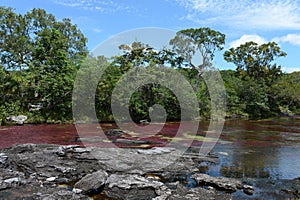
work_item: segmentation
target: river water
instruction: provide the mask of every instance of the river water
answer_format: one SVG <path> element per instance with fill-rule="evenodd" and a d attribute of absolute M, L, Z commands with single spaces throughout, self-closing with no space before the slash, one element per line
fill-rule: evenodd
<path fill-rule="evenodd" d="M 220 158 L 219 164 L 201 163 L 199 167 L 202 172 L 215 176 L 221 176 L 241 178 L 260 178 L 283 179 L 292 179 L 300 177 L 300 119 L 281 118 L 279 119 L 263 120 L 259 121 L 241 120 L 226 121 L 219 141 L 212 150 L 212 153 L 217 154 Z M 34 143 L 39 144 L 43 143 L 69 145 L 82 144 L 75 138 L 79 137 L 73 124 L 67 125 L 35 125 L 13 126 L 0 126 L 0 148 L 4 148 L 9 147 L 15 144 Z M 167 123 L 158 135 L 151 136 L 147 136 L 148 140 L 155 141 L 162 146 L 168 143 L 178 128 L 179 123 Z M 196 146 L 201 146 L 208 124 L 207 122 L 201 122 L 198 134 L 193 145 Z M 120 147 L 150 148 L 151 145 L 124 144 L 119 144 Z M 109 130 L 116 127 L 116 124 L 103 123 L 101 126 L 103 130 Z M 112 140 L 106 139 L 101 142 L 89 144 L 92 145 L 107 146 Z M 99 133 L 87 130 L 85 137 L 95 137 Z M 137 136 L 128 134 L 122 137 L 129 139 L 137 138 Z M 186 135 L 183 135 L 183 142 Z"/>

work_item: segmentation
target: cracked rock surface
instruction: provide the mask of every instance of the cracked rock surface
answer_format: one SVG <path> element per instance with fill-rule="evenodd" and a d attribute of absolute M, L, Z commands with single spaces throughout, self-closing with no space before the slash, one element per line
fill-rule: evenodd
<path fill-rule="evenodd" d="M 0 150 L 0 199 L 5 199 L 9 200 L 18 199 L 92 199 L 123 199 L 127 200 L 148 199 L 159 200 L 174 199 L 232 199 L 235 192 L 240 192 L 250 198 L 256 195 L 255 187 L 236 179 L 217 177 L 212 177 L 206 174 L 201 174 L 198 169 L 199 162 L 217 162 L 217 157 L 208 157 L 192 154 L 183 154 L 175 149 L 161 148 L 154 148 L 149 150 L 110 148 L 71 146 L 23 144 Z M 179 175 L 189 175 L 189 181 L 196 183 L 191 188 L 185 187 L 183 183 L 173 178 Z M 291 192 L 291 196 L 297 196 L 296 192 L 298 188 L 290 188 L 285 184 L 281 184 L 285 186 L 285 191 Z M 295 186 L 296 181 L 290 184 Z"/>

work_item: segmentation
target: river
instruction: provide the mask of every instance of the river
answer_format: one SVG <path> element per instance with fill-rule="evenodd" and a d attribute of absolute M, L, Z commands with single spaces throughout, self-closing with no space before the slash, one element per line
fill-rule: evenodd
<path fill-rule="evenodd" d="M 289 118 L 277 118 L 279 119 L 262 120 L 258 121 L 244 120 L 234 120 L 226 121 L 219 141 L 214 147 L 212 152 L 218 155 L 221 161 L 217 164 L 205 163 L 201 163 L 199 167 L 202 172 L 215 176 L 220 176 L 242 178 L 260 178 L 283 179 L 292 179 L 300 177 L 300 120 Z M 39 144 L 43 143 L 69 145 L 82 145 L 77 139 L 78 137 L 75 126 L 71 124 L 66 125 L 35 125 L 13 126 L 0 126 L 0 133 L 1 137 L 0 144 L 0 148 L 4 148 L 9 147 L 15 144 L 34 143 Z M 178 129 L 178 123 L 167 123 L 160 133 L 147 139 L 157 141 L 162 146 L 167 143 L 172 134 Z M 193 144 L 194 146 L 201 145 L 204 134 L 207 128 L 207 122 L 200 122 L 199 136 Z M 101 126 L 103 130 L 109 130 L 116 127 L 116 124 L 102 123 Z M 120 147 L 134 147 L 150 148 L 151 145 L 142 145 L 134 144 L 134 146 L 127 144 L 123 145 L 119 144 Z M 110 140 L 105 140 L 96 144 L 102 146 L 109 146 Z M 85 136 L 90 137 L 97 136 L 97 132 L 87 131 Z M 96 145 L 94 142 L 90 145 Z M 133 137 L 127 135 L 126 137 Z"/>

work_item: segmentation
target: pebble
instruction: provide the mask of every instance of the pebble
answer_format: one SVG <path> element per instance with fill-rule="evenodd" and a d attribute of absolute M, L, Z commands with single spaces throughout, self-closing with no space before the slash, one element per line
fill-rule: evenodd
<path fill-rule="evenodd" d="M 45 180 L 51 182 L 53 181 L 57 178 L 55 177 L 50 177 Z"/>
<path fill-rule="evenodd" d="M 10 184 L 16 182 L 16 183 L 20 182 L 20 179 L 17 177 L 13 178 L 12 178 L 4 180 L 4 183 L 6 183 Z"/>

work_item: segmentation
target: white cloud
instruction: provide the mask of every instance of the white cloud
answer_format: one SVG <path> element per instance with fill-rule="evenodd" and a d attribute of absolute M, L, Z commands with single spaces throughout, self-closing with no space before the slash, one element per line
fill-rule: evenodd
<path fill-rule="evenodd" d="M 97 33 L 101 33 L 102 31 L 102 29 L 97 28 L 93 28 L 93 31 Z"/>
<path fill-rule="evenodd" d="M 292 73 L 293 72 L 300 71 L 300 67 L 283 67 L 282 70 L 283 71 L 287 73 Z"/>
<path fill-rule="evenodd" d="M 200 24 L 216 24 L 245 29 L 263 29 L 267 30 L 282 29 L 295 29 L 300 30 L 300 9 L 299 0 L 242 0 L 244 1 L 234 0 L 229 1 L 225 0 L 176 0 L 177 3 L 185 8 L 189 12 L 185 17 Z"/>
<path fill-rule="evenodd" d="M 102 12 L 115 12 L 119 11 L 134 12 L 132 11 L 136 9 L 130 7 L 125 4 L 119 3 L 117 3 L 111 0 L 50 0 L 57 4 L 64 6 L 71 7 L 79 8 L 79 9 L 95 11 Z"/>
<path fill-rule="evenodd" d="M 288 35 L 280 37 L 274 38 L 273 40 L 278 43 L 283 42 L 287 42 L 293 45 L 300 45 L 300 34 L 288 34 Z"/>
<path fill-rule="evenodd" d="M 239 46 L 244 43 L 252 41 L 255 42 L 260 45 L 268 42 L 262 37 L 258 35 L 244 35 L 242 36 L 238 39 L 234 41 L 233 40 L 230 44 L 230 48 L 233 47 L 235 48 Z"/>

